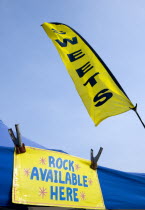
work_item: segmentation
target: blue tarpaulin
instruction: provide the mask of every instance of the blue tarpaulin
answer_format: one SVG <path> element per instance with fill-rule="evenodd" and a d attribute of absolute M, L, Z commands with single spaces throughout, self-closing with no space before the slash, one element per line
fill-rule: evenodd
<path fill-rule="evenodd" d="M 104 199 L 104 202 L 107 209 L 145 209 L 145 174 L 141 173 L 129 173 L 111 169 L 104 167 L 98 166 L 98 174 L 101 187 Z M 14 147 L 11 139 L 8 133 L 8 128 L 0 121 L 0 206 L 12 206 L 12 183 L 13 167 L 13 163 Z M 28 146 L 46 149 L 48 149 L 27 139 L 23 137 L 23 142 Z M 57 151 L 62 152 L 64 151 L 58 150 L 54 150 Z"/>

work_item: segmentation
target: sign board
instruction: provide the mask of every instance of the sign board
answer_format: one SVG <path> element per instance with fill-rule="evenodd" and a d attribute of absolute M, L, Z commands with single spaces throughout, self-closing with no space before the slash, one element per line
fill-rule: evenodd
<path fill-rule="evenodd" d="M 105 209 L 102 195 L 98 178 L 96 171 L 90 168 L 90 161 L 76 157 L 63 153 L 35 148 L 30 147 L 26 147 L 26 153 L 18 154 L 14 153 L 13 188 L 12 199 L 13 203 L 33 205 L 49 206 L 70 207 L 75 208 L 98 209 Z"/>

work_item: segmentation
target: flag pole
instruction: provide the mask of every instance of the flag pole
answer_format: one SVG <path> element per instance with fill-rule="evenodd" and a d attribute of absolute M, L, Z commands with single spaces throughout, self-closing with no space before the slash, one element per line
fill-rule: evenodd
<path fill-rule="evenodd" d="M 134 111 L 135 111 L 135 112 L 137 115 L 144 128 L 145 128 L 145 125 L 137 111 L 137 103 L 136 106 L 134 108 L 130 108 Z"/>

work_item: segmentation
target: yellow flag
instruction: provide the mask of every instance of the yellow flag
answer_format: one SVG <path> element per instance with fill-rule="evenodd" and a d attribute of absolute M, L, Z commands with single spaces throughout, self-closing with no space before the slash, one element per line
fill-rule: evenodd
<path fill-rule="evenodd" d="M 134 107 L 134 106 L 125 93 L 122 88 L 108 68 L 98 55 L 88 43 L 74 30 L 68 26 L 60 23 L 43 23 L 42 26 L 45 31 L 52 41 L 57 49 L 70 75 L 83 102 L 90 116 L 97 126 L 100 122 L 108 117 L 116 115 L 127 111 Z"/>
<path fill-rule="evenodd" d="M 95 209 L 105 209 L 105 207 L 101 190 L 98 177 L 96 170 L 90 168 L 91 161 L 86 160 L 63 153 L 35 148 L 30 147 L 26 147 L 27 152 L 20 154 L 14 154 L 14 161 L 13 182 L 12 199 L 13 203 L 32 205 L 49 206 L 54 206 L 74 208 Z"/>

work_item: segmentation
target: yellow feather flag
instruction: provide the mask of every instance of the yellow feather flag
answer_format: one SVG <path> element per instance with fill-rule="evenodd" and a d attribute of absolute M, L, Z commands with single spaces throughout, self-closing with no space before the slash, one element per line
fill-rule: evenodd
<path fill-rule="evenodd" d="M 64 24 L 60 23 L 43 23 L 42 26 L 45 31 L 57 49 L 71 77 L 74 82 L 76 88 L 90 116 L 96 125 L 97 125 L 103 120 L 111 116 L 117 115 L 127 111 L 134 107 L 134 106 L 125 93 L 122 88 L 113 75 L 109 69 L 98 55 L 82 36 L 78 34 L 75 30 L 68 26 Z"/>

